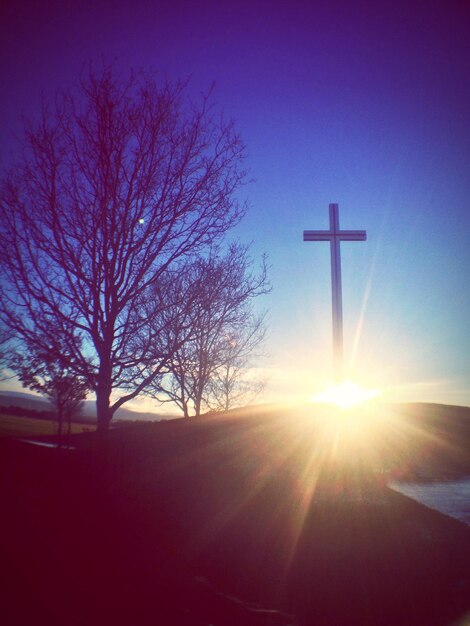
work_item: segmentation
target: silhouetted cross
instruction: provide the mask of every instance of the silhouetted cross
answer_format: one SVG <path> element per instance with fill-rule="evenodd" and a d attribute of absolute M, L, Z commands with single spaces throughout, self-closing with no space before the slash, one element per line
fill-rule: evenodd
<path fill-rule="evenodd" d="M 341 382 L 343 378 L 343 325 L 342 300 L 340 245 L 340 241 L 362 241 L 366 240 L 366 231 L 362 231 L 340 230 L 338 204 L 329 204 L 329 210 L 330 226 L 329 230 L 317 231 L 304 231 L 303 236 L 304 241 L 330 241 L 331 267 L 332 291 L 333 345 L 333 364 L 334 378 L 335 382 Z"/>

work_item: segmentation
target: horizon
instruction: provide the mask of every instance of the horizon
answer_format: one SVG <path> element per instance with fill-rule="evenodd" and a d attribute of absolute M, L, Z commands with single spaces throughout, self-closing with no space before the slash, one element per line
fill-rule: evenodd
<path fill-rule="evenodd" d="M 172 415 L 176 418 L 182 418 L 184 414 L 176 408 L 172 411 L 172 403 L 166 403 L 159 406 L 150 403 L 156 402 L 150 398 L 138 398 L 134 401 L 124 404 L 117 412 L 122 411 L 145 415 L 168 416 Z M 298 407 L 334 407 L 335 403 L 326 398 L 319 397 L 315 399 L 303 400 L 280 403 L 266 402 L 255 402 L 245 405 L 236 406 L 228 410 L 228 412 L 244 411 L 253 408 L 254 410 L 271 407 L 276 410 L 288 410 Z M 352 408 L 364 406 L 369 411 L 371 406 L 377 408 L 398 405 L 426 404 L 470 409 L 470 405 L 463 405 L 438 402 L 405 400 L 399 401 L 388 399 L 380 396 L 360 401 Z M 39 401 L 52 406 L 49 400 L 43 395 L 23 388 L 19 390 L 5 389 L 0 387 L 0 396 L 25 396 L 29 399 Z M 85 400 L 89 408 L 96 402 L 92 397 Z M 337 404 L 336 409 L 348 411 L 350 407 Z M 141 400 L 147 400 L 150 404 L 146 405 Z M 85 417 L 97 417 L 88 413 Z M 215 413 L 224 413 L 224 411 L 215 411 Z M 204 415 L 211 412 L 202 413 Z"/>

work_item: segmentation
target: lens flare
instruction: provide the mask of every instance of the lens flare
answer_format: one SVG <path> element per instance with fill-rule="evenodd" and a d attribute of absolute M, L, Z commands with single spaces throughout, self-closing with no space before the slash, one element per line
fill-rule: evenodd
<path fill-rule="evenodd" d="M 345 380 L 312 397 L 312 402 L 332 404 L 344 409 L 350 408 L 371 400 L 377 397 L 380 392 L 374 389 L 367 389 L 347 380 Z"/>

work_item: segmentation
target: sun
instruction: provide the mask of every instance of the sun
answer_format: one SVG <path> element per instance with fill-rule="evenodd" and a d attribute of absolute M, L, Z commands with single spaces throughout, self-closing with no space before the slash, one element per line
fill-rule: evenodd
<path fill-rule="evenodd" d="M 316 396 L 312 397 L 311 401 L 319 403 L 332 404 L 343 409 L 347 409 L 369 401 L 375 398 L 380 394 L 379 390 L 373 389 L 367 389 L 349 380 L 345 380 L 330 387 Z"/>

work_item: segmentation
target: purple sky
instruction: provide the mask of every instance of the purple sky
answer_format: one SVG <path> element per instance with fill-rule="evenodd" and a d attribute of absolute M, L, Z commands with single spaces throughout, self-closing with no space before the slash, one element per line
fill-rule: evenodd
<path fill-rule="evenodd" d="M 352 376 L 364 385 L 388 388 L 388 397 L 470 405 L 470 5 L 462 2 L 268 2 L 162 2 L 156 1 L 4 2 L 0 14 L 1 99 L 0 164 L 7 165 L 21 129 L 21 114 L 34 115 L 42 98 L 73 84 L 84 61 L 114 60 L 118 68 L 152 67 L 175 78 L 190 78 L 189 91 L 195 98 L 215 81 L 215 100 L 235 120 L 247 146 L 248 164 L 255 181 L 246 190 L 252 210 L 233 236 L 253 243 L 253 255 L 268 252 L 274 292 L 258 304 L 270 310 L 267 358 L 256 363 L 271 379 L 265 400 L 304 398 L 318 391 L 331 376 L 331 321 L 328 244 L 302 243 L 302 230 L 327 228 L 329 202 L 339 202 L 342 227 L 367 230 L 368 242 L 345 244 L 342 249 L 346 357 Z"/>

